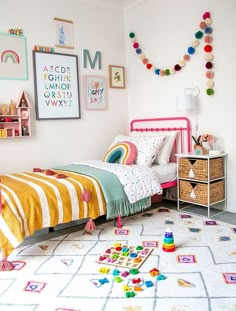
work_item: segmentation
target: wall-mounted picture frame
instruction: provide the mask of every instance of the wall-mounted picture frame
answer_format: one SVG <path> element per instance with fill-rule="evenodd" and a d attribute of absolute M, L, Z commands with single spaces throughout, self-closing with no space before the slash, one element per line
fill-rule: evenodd
<path fill-rule="evenodd" d="M 27 80 L 28 78 L 27 57 L 26 42 L 26 38 L 23 36 L 14 35 L 5 33 L 0 33 L 0 79 L 9 80 Z"/>
<path fill-rule="evenodd" d="M 61 48 L 73 49 L 74 47 L 74 41 L 73 26 L 73 22 L 71 21 L 59 18 L 54 18 L 54 20 L 56 28 L 56 42 L 55 46 Z"/>
<path fill-rule="evenodd" d="M 112 88 L 125 88 L 125 67 L 121 66 L 111 65 L 109 65 L 109 87 Z"/>
<path fill-rule="evenodd" d="M 85 108 L 87 110 L 103 110 L 107 109 L 107 88 L 106 77 L 101 76 L 87 75 L 83 77 L 84 83 Z"/>
<path fill-rule="evenodd" d="M 80 119 L 81 115 L 80 106 L 78 64 L 78 59 L 77 55 L 42 52 L 33 50 L 33 62 L 34 82 L 36 117 L 37 120 Z"/>

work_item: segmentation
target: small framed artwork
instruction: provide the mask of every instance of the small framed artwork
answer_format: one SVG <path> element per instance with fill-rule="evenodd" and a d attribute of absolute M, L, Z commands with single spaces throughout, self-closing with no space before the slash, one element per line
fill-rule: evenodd
<path fill-rule="evenodd" d="M 109 87 L 112 88 L 125 88 L 125 69 L 123 66 L 109 65 Z"/>
<path fill-rule="evenodd" d="M 24 36 L 12 35 L 13 34 L 0 33 L 0 79 L 11 80 L 27 80 L 28 78 L 27 58 L 26 47 L 26 39 Z"/>
<path fill-rule="evenodd" d="M 73 31 L 73 22 L 68 20 L 58 18 L 54 18 L 54 19 L 56 26 L 56 42 L 55 46 L 57 47 L 64 48 L 72 49 L 74 48 Z"/>
<path fill-rule="evenodd" d="M 105 110 L 107 107 L 107 97 L 106 92 L 107 94 L 106 78 L 102 76 L 93 76 L 88 75 L 84 76 L 84 84 L 85 104 L 85 109 L 88 110 Z"/>
<path fill-rule="evenodd" d="M 78 69 L 78 55 L 43 52 L 33 50 L 33 63 L 34 79 L 35 97 L 36 119 L 39 120 L 73 119 L 80 119 L 80 103 L 79 92 Z"/>

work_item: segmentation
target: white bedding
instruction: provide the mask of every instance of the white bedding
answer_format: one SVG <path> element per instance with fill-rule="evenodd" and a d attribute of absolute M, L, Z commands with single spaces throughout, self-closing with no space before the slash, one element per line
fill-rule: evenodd
<path fill-rule="evenodd" d="M 125 165 L 109 163 L 103 162 L 99 160 L 87 160 L 89 161 L 84 161 L 73 164 L 85 165 L 90 166 L 108 171 L 116 175 L 120 181 L 123 187 L 128 199 L 129 199 L 130 203 L 134 203 L 144 198 L 152 196 L 156 194 L 162 194 L 162 189 L 156 171 L 146 166 L 140 165 Z"/>
<path fill-rule="evenodd" d="M 164 165 L 162 165 L 154 164 L 150 167 L 157 173 L 159 181 L 161 183 L 171 182 L 170 181 L 176 180 L 177 174 L 177 163 L 172 162 Z"/>

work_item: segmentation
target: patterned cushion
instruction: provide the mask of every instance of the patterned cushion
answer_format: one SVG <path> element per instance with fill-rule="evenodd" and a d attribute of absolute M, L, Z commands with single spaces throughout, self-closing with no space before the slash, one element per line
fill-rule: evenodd
<path fill-rule="evenodd" d="M 116 144 L 123 141 L 128 141 L 132 143 L 136 146 L 137 150 L 137 157 L 135 163 L 135 164 L 142 165 L 150 167 L 155 159 L 157 154 L 159 151 L 165 138 L 165 134 L 163 134 L 156 137 L 134 137 L 122 135 L 117 135 L 112 143 L 110 148 L 112 147 Z"/>
<path fill-rule="evenodd" d="M 103 161 L 106 162 L 113 163 L 117 163 L 125 165 L 129 165 L 133 164 L 136 159 L 137 155 L 137 151 L 136 147 L 133 143 L 125 141 L 118 143 L 111 147 L 108 151 L 104 157 Z"/>

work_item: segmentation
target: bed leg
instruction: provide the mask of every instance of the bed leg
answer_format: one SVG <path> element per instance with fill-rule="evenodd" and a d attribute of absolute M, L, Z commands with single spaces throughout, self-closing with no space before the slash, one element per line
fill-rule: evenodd
<path fill-rule="evenodd" d="M 10 271 L 14 269 L 14 265 L 9 261 L 8 262 L 7 257 L 3 257 L 3 258 L 0 262 L 0 271 Z"/>
<path fill-rule="evenodd" d="M 122 228 L 122 222 L 121 215 L 118 215 L 116 224 L 117 228 Z"/>

